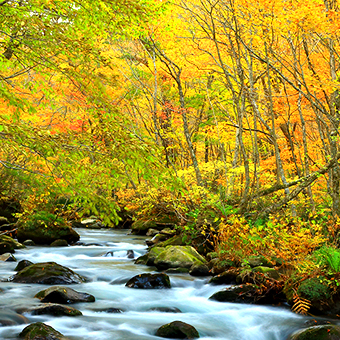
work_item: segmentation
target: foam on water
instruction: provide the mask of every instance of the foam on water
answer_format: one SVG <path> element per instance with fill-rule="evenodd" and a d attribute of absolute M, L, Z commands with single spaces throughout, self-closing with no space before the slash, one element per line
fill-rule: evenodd
<path fill-rule="evenodd" d="M 126 235 L 125 231 L 115 230 L 93 230 L 83 229 L 78 231 L 81 235 L 81 242 L 90 245 L 55 248 L 49 247 L 31 247 L 17 251 L 15 255 L 18 260 L 26 259 L 35 263 L 40 262 L 53 261 L 70 268 L 90 279 L 87 283 L 69 286 L 79 291 L 93 294 L 96 298 L 96 303 L 78 303 L 73 306 L 82 312 L 83 316 L 73 318 L 69 317 L 33 316 L 29 313 L 24 315 L 32 322 L 43 321 L 73 340 L 113 339 L 130 340 L 153 340 L 161 338 L 155 336 L 156 330 L 163 324 L 177 320 L 186 322 L 197 328 L 202 340 L 285 340 L 290 333 L 302 327 L 306 318 L 292 313 L 286 308 L 282 308 L 217 302 L 209 299 L 212 294 L 226 286 L 215 286 L 207 284 L 208 278 L 194 278 L 186 274 L 169 274 L 173 288 L 161 290 L 145 290 L 126 288 L 125 284 L 130 277 L 146 272 L 152 272 L 154 268 L 141 265 L 135 265 L 132 259 L 127 258 L 127 250 L 133 250 L 136 257 L 146 252 L 145 237 Z M 5 309 L 29 308 L 41 303 L 33 296 L 48 285 L 21 284 L 3 281 L 0 286 L 6 291 L 1 295 L 0 306 Z M 25 325 L 0 327 L 0 339 L 15 339 Z M 6 263 L 0 266 L 0 278 L 5 279 L 14 274 L 15 263 Z M 166 313 L 151 309 L 158 307 L 176 307 L 183 313 Z M 121 309 L 123 313 L 112 313 L 106 312 L 111 308 Z M 108 252 L 112 252 L 112 256 L 105 256 Z"/>

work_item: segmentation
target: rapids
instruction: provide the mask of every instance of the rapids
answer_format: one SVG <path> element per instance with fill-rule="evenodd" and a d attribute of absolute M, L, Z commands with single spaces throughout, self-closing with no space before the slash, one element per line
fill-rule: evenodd
<path fill-rule="evenodd" d="M 25 259 L 35 263 L 40 262 L 54 261 L 75 271 L 89 278 L 90 282 L 68 286 L 78 291 L 93 294 L 97 301 L 93 303 L 80 303 L 71 305 L 84 313 L 79 317 L 55 317 L 42 315 L 34 316 L 24 313 L 30 322 L 43 321 L 71 339 L 78 340 L 141 340 L 162 339 L 154 335 L 156 330 L 163 324 L 177 320 L 189 323 L 199 331 L 201 340 L 285 340 L 290 333 L 304 326 L 308 318 L 294 314 L 287 308 L 225 303 L 208 300 L 211 295 L 225 286 L 207 285 L 208 278 L 195 278 L 185 274 L 169 274 L 172 288 L 165 290 L 144 290 L 125 288 L 125 282 L 131 277 L 146 272 L 152 272 L 154 268 L 135 264 L 133 259 L 126 257 L 127 250 L 133 250 L 136 258 L 146 252 L 145 237 L 126 234 L 126 230 L 99 229 L 101 230 L 77 229 L 81 236 L 81 240 L 85 245 L 62 247 L 30 247 L 16 251 L 15 256 L 18 261 Z M 4 291 L 0 296 L 0 309 L 18 310 L 22 308 L 35 306 L 40 303 L 33 295 L 49 286 L 43 285 L 0 282 L 0 286 Z M 26 325 L 0 326 L 0 339 L 16 339 L 18 334 Z M 15 262 L 5 262 L 0 265 L 0 279 L 6 279 L 14 274 Z M 168 313 L 150 310 L 156 307 L 178 307 L 183 313 Z M 107 308 L 119 308 L 123 313 L 106 313 Z M 112 255 L 104 256 L 112 250 Z"/>

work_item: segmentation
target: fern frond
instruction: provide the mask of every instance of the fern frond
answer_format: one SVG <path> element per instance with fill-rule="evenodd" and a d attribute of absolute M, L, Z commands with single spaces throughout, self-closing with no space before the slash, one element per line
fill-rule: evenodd
<path fill-rule="evenodd" d="M 309 310 L 311 306 L 311 302 L 310 300 L 299 297 L 298 294 L 294 294 L 293 299 L 294 305 L 293 303 L 292 310 L 292 311 L 298 314 L 307 315 Z"/>

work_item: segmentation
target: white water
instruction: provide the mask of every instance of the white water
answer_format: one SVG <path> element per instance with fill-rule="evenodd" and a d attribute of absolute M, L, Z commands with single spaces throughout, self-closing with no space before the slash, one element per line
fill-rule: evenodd
<path fill-rule="evenodd" d="M 68 267 L 89 278 L 92 282 L 68 286 L 78 291 L 93 294 L 97 301 L 93 303 L 81 303 L 72 305 L 84 314 L 79 317 L 55 317 L 42 315 L 36 316 L 25 313 L 30 322 L 43 321 L 71 339 L 98 340 L 141 340 L 162 339 L 154 335 L 157 329 L 163 324 L 177 320 L 189 323 L 197 329 L 202 340 L 284 340 L 294 331 L 303 327 L 308 318 L 296 315 L 285 308 L 225 303 L 208 300 L 211 295 L 225 286 L 207 285 L 208 278 L 194 278 L 186 274 L 170 274 L 172 288 L 163 290 L 146 290 L 126 288 L 125 283 L 131 277 L 146 272 L 152 272 L 154 268 L 135 264 L 133 259 L 127 259 L 126 250 L 133 249 L 136 257 L 146 253 L 145 237 L 126 235 L 126 231 L 101 229 L 97 230 L 77 229 L 81 236 L 81 242 L 100 244 L 91 246 L 49 247 L 31 247 L 16 251 L 15 256 L 18 261 L 25 259 L 35 263 L 53 261 Z M 33 295 L 49 286 L 44 285 L 1 282 L 0 287 L 5 290 L 0 295 L 0 309 L 18 309 L 38 305 L 39 301 Z M 0 339 L 16 339 L 18 334 L 26 325 L 0 327 Z M 5 279 L 14 274 L 15 262 L 0 263 L 0 279 Z M 178 307 L 183 313 L 169 313 L 150 311 L 153 307 Z M 120 308 L 124 313 L 112 313 L 102 312 L 108 308 Z M 104 256 L 108 251 L 113 251 L 113 256 Z"/>

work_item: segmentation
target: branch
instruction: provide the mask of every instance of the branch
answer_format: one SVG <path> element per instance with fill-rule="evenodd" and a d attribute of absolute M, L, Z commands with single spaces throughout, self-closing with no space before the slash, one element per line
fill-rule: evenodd
<path fill-rule="evenodd" d="M 260 213 L 260 217 L 263 217 L 268 214 L 275 212 L 279 210 L 286 204 L 293 199 L 302 191 L 320 177 L 320 176 L 325 174 L 331 169 L 337 165 L 340 158 L 340 152 L 338 152 L 335 158 L 331 159 L 326 165 L 319 170 L 297 180 L 284 184 L 277 184 L 270 188 L 261 191 L 256 194 L 255 197 L 258 197 L 270 194 L 278 190 L 284 189 L 295 185 L 300 184 L 295 189 L 282 200 L 280 202 L 272 204 L 272 205 L 265 209 Z"/>

